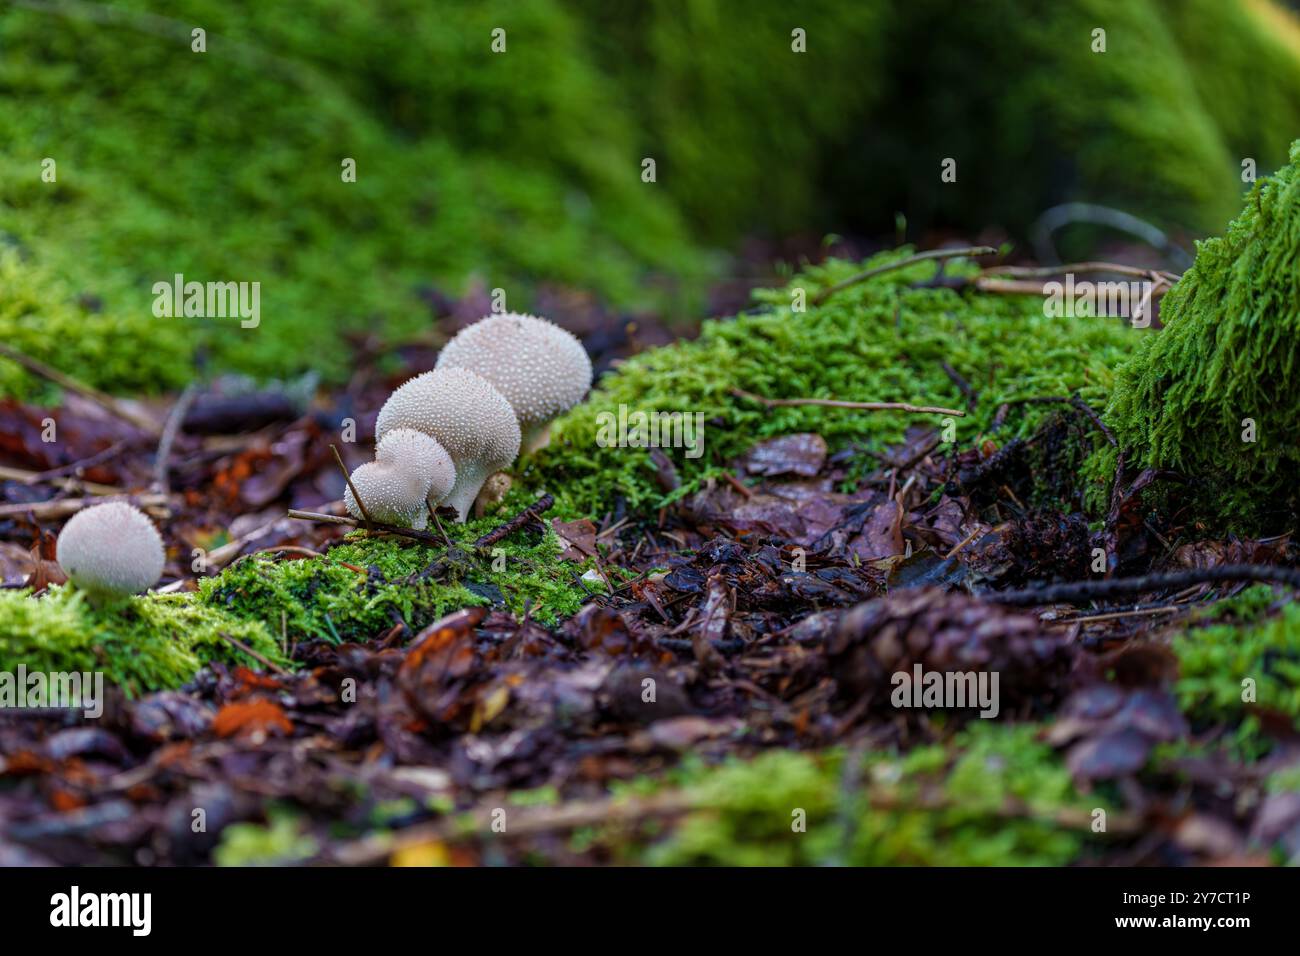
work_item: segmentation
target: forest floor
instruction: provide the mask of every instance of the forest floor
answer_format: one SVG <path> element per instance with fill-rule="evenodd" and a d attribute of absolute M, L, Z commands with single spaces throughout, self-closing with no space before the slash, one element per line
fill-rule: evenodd
<path fill-rule="evenodd" d="M 1214 572 L 1235 564 L 1294 566 L 1290 540 L 1204 540 L 1175 516 L 1153 522 L 1140 493 L 1158 475 L 1129 475 L 1104 525 L 1028 507 L 1036 482 L 1021 444 L 988 438 L 956 455 L 941 448 L 935 428 L 918 425 L 901 447 L 831 453 L 817 433 L 763 441 L 735 461 L 730 475 L 652 514 L 629 513 L 612 488 L 606 515 L 564 522 L 539 508 L 519 520 L 497 516 L 512 539 L 537 541 L 550 524 L 591 591 L 578 613 L 549 627 L 496 606 L 462 609 L 418 631 L 399 619 L 364 643 L 284 634 L 293 669 L 208 666 L 185 688 L 109 699 L 103 719 L 0 711 L 0 863 L 318 863 L 909 862 L 1265 863 L 1300 852 L 1300 789 L 1293 785 L 1297 740 L 1291 715 L 1264 705 L 1247 729 L 1230 709 L 1206 711 L 1178 637 L 1208 624 L 1205 608 L 1252 585 Z M 356 376 L 342 389 L 322 390 L 305 413 L 280 393 L 194 394 L 160 467 L 160 439 L 72 392 L 58 411 L 10 402 L 0 406 L 0 576 L 5 587 L 43 589 L 60 578 L 51 547 L 59 525 L 83 498 L 129 488 L 160 522 L 170 555 L 161 587 L 195 589 L 189 555 L 202 548 L 216 568 L 257 551 L 283 562 L 319 560 L 351 529 L 286 517 L 288 509 L 339 512 L 344 478 L 329 448 L 341 420 L 352 416 L 362 437 L 394 384 L 433 365 L 433 348 L 408 347 L 380 373 L 373 342 L 356 341 Z M 998 673 L 997 717 L 894 706 L 891 675 L 914 670 Z M 1021 728 L 1005 755 L 1051 765 L 966 806 L 951 778 L 983 722 Z M 631 323 L 593 308 L 570 312 L 598 368 L 674 334 L 652 322 Z M 934 835 L 982 839 L 953 855 L 869 827 L 871 812 L 893 824 L 927 812 Z M 1062 396 L 1060 415 L 1032 441 L 1046 446 L 1097 426 L 1096 413 Z M 771 780 L 732 779 L 733 805 L 709 788 L 716 767 L 759 767 Z M 842 850 L 790 848 L 803 809 L 809 832 L 833 826 Z M 679 838 L 665 857 L 653 849 L 687 824 L 725 831 L 716 845 Z M 481 314 L 480 302 L 446 303 L 446 332 Z M 935 767 L 870 763 L 867 754 L 931 754 Z M 1275 611 L 1291 591 L 1254 586 L 1249 601 Z M 1108 575 L 1091 568 L 1098 540 L 1120 559 Z M 997 841 L 1024 819 L 1042 826 L 1001 848 Z M 368 457 L 362 440 L 341 447 L 349 469 Z M 807 764 L 749 763 L 772 754 L 808 754 Z M 46 418 L 57 418 L 59 442 L 41 441 Z M 1076 592 L 1043 590 L 1043 582 L 1084 582 Z M 143 406 L 164 421 L 169 405 Z M 787 778 L 822 773 L 805 787 Z"/>

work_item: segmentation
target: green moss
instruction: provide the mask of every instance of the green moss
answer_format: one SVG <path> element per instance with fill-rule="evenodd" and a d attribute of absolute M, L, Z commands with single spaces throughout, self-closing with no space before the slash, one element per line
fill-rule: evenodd
<path fill-rule="evenodd" d="M 1255 749 L 1264 743 L 1259 719 L 1264 711 L 1290 718 L 1292 726 L 1300 729 L 1300 604 L 1288 603 L 1272 614 L 1265 611 L 1272 602 L 1269 588 L 1257 585 L 1227 603 L 1225 615 L 1214 625 L 1190 628 L 1177 636 L 1172 644 L 1181 670 L 1174 690 L 1184 711 L 1194 719 L 1206 723 L 1225 723 L 1238 729 L 1238 741 Z M 1254 681 L 1254 701 L 1243 701 L 1245 679 Z"/>
<path fill-rule="evenodd" d="M 1129 360 L 1117 369 L 1115 388 L 1106 416 L 1123 446 L 1134 449 L 1142 465 L 1176 470 L 1195 480 L 1204 513 L 1239 517 L 1294 502 L 1300 467 L 1300 447 L 1294 440 L 1296 420 L 1300 420 L 1300 368 L 1294 343 L 1300 334 L 1300 274 L 1296 260 L 1300 239 L 1300 145 L 1292 147 L 1292 163 L 1252 190 L 1241 215 L 1229 225 L 1226 235 L 1200 243 L 1195 263 L 1162 302 L 1163 330 L 1147 338 Z M 1255 441 L 1246 441 L 1247 419 L 1253 421 Z"/>
<path fill-rule="evenodd" d="M 1047 5 L 1030 0 L 995 0 L 963 5 L 937 0 L 800 3 L 796 14 L 779 4 L 749 4 L 744 18 L 730 15 L 724 0 L 653 0 L 631 12 L 589 0 L 569 0 L 580 12 L 603 69 L 619 83 L 625 105 L 645 116 L 639 131 L 646 154 L 659 157 L 663 183 L 699 230 L 726 240 L 756 229 L 778 233 L 856 228 L 869 234 L 883 233 L 899 210 L 922 229 L 936 221 L 976 228 L 996 222 L 1021 232 L 1050 205 L 1074 199 L 1108 204 L 1167 225 L 1203 232 L 1222 228 L 1241 194 L 1240 159 L 1251 156 L 1265 172 L 1286 160 L 1277 133 L 1300 123 L 1300 56 L 1277 39 L 1277 26 L 1241 4 L 1202 0 L 1093 0 Z M 946 156 L 958 162 L 958 182 L 942 186 L 939 163 Z M 791 30 L 806 31 L 806 53 L 791 52 Z M 1106 52 L 1093 52 L 1093 29 L 1106 29 Z"/>
<path fill-rule="evenodd" d="M 282 865 L 300 862 L 313 856 L 319 848 L 315 838 L 304 832 L 304 822 L 300 816 L 286 809 L 271 811 L 267 824 L 237 823 L 226 827 L 221 833 L 221 842 L 213 852 L 214 862 L 219 866 L 235 866 Z"/>
<path fill-rule="evenodd" d="M 370 538 L 360 534 L 317 559 L 277 560 L 267 554 L 242 559 L 220 575 L 200 582 L 202 601 L 243 618 L 265 621 L 278 632 L 282 611 L 289 636 L 352 641 L 370 640 L 392 627 L 398 617 L 415 631 L 457 608 L 501 602 L 514 613 L 523 614 L 527 605 L 533 618 L 548 625 L 577 611 L 586 593 L 575 580 L 582 566 L 558 561 L 562 546 L 552 530 L 534 544 L 521 534 L 500 543 L 498 553 L 477 554 L 469 545 L 475 538 L 496 526 L 501 518 L 489 517 L 463 525 L 443 524 L 457 546 L 452 552 L 398 537 Z M 445 573 L 436 578 L 419 574 L 444 557 Z M 520 505 L 519 496 L 510 497 L 507 506 Z"/>
<path fill-rule="evenodd" d="M 895 183 L 891 190 L 859 188 L 853 192 L 863 214 L 881 222 L 897 208 L 899 193 L 906 195 L 908 220 L 923 225 L 934 221 L 1002 224 L 1021 231 L 1050 205 L 1074 199 L 1107 204 L 1156 221 L 1200 231 L 1217 228 L 1228 218 L 1241 189 L 1236 160 L 1200 100 L 1192 77 L 1198 66 L 1182 53 L 1159 5 L 1148 0 L 1091 0 L 1046 6 L 1029 0 L 1000 0 L 960 6 L 941 0 L 916 0 L 905 5 L 887 30 L 884 49 L 892 52 L 881 69 L 883 109 L 873 118 L 871 146 L 852 157 L 861 164 L 862 183 Z M 939 185 L 940 160 L 946 156 L 957 160 L 957 183 Z M 1106 52 L 1093 52 L 1093 30 L 1106 29 Z M 1254 130 L 1257 141 L 1267 141 L 1270 128 Z"/>
<path fill-rule="evenodd" d="M 220 635 L 231 636 L 272 661 L 285 662 L 279 647 L 262 624 L 199 603 L 192 595 L 151 595 L 132 598 L 115 607 L 95 608 L 72 587 L 53 588 L 45 597 L 31 598 L 26 591 L 0 591 L 0 669 L 13 671 L 20 663 L 31 671 L 103 671 L 106 681 L 133 696 L 152 690 L 177 687 L 191 678 L 203 664 L 213 660 L 259 668 L 261 663 L 236 648 Z"/>
<path fill-rule="evenodd" d="M 1048 746 L 1037 741 L 1035 726 L 986 725 L 976 722 L 945 745 L 924 746 L 901 756 L 873 752 L 863 760 L 861 787 L 843 787 L 843 755 L 773 751 L 747 762 L 734 761 L 700 771 L 685 786 L 699 808 L 645 853 L 645 861 L 665 865 L 815 865 L 836 862 L 854 865 L 1063 865 L 1076 860 L 1090 837 L 1089 814 L 1099 803 L 1095 796 L 1085 801 L 1073 790 L 1068 771 Z M 806 812 L 807 832 L 794 832 L 795 809 Z M 871 792 L 875 806 L 866 804 L 863 793 Z"/>
<path fill-rule="evenodd" d="M 823 173 L 828 157 L 853 155 L 882 89 L 875 75 L 880 69 L 883 26 L 891 14 L 884 3 L 804 0 L 795 12 L 782 3 L 749 3 L 740 17 L 726 0 L 652 0 L 632 5 L 612 5 L 596 0 L 571 0 L 567 5 L 580 10 L 589 46 L 622 93 L 621 106 L 640 119 L 636 135 L 643 155 L 657 158 L 660 186 L 672 196 L 701 234 L 726 243 L 755 230 L 778 234 L 829 227 L 838 220 L 833 194 L 825 188 Z M 806 53 L 792 52 L 794 28 L 805 31 Z"/>
<path fill-rule="evenodd" d="M 345 332 L 377 330 L 394 338 L 428 330 L 430 319 L 419 288 L 432 284 L 459 293 L 472 275 L 507 290 L 511 307 L 526 308 L 537 282 L 565 283 L 602 293 L 623 306 L 665 305 L 698 281 L 708 265 L 692 247 L 666 194 L 641 182 L 629 116 L 609 102 L 571 17 L 555 2 L 426 4 L 410 0 L 351 6 L 317 0 L 277 10 L 260 4 L 188 0 L 169 6 L 169 21 L 151 16 L 146 0 L 128 0 L 89 18 L 7 7 L 0 14 L 6 53 L 0 64 L 0 140 L 9 145 L 0 165 L 0 239 L 23 250 L 34 267 L 103 302 L 103 311 L 83 314 L 77 335 L 30 341 L 40 322 L 59 317 L 66 296 L 53 296 L 17 323 L 0 306 L 0 339 L 18 335 L 38 355 L 94 384 L 124 390 L 175 386 L 200 350 L 222 365 L 276 378 L 310 366 L 338 379 L 350 372 Z M 261 325 L 241 330 L 236 319 L 154 318 L 152 284 L 178 273 L 190 280 L 261 282 Z M 491 29 L 508 27 L 508 53 L 491 53 Z M 191 26 L 208 30 L 208 52 L 191 52 Z M 671 272 L 682 284 L 649 286 L 646 272 Z M 356 159 L 356 183 L 341 181 L 343 158 Z M 57 162 L 57 183 L 42 182 L 42 160 Z"/>
<path fill-rule="evenodd" d="M 310 0 L 285 9 L 219 0 L 179 0 L 160 18 L 147 0 L 0 11 L 0 142 L 0 242 L 23 251 L 30 290 L 17 316 L 0 306 L 0 336 L 98 385 L 126 391 L 179 386 L 198 359 L 277 378 L 312 365 L 336 380 L 349 372 L 346 332 L 377 330 L 391 340 L 428 330 L 421 286 L 461 292 L 473 278 L 507 290 L 511 307 L 527 308 L 542 281 L 590 289 L 621 306 L 687 314 L 718 265 L 690 236 L 728 242 L 754 231 L 814 234 L 851 228 L 878 235 L 902 209 L 912 221 L 1023 228 L 1044 207 L 1065 199 L 1100 201 L 1196 230 L 1219 228 L 1240 196 L 1240 158 L 1251 155 L 1264 171 L 1281 158 L 1276 130 L 1294 129 L 1300 109 L 1296 54 L 1255 11 L 1207 0 L 1085 0 L 1044 9 L 1028 0 L 957 6 L 937 0 L 802 3 L 794 16 L 781 3 L 757 3 L 737 18 L 721 0 L 657 0 L 626 11 L 588 0 L 351 4 Z M 242 330 L 230 319 L 152 319 L 152 284 L 179 273 L 192 280 L 260 281 L 262 325 Z M 939 160 L 958 159 L 958 183 L 939 183 Z M 208 52 L 192 53 L 190 29 L 208 30 Z M 1091 30 L 1107 28 L 1107 53 L 1091 52 Z M 657 182 L 641 182 L 641 160 L 657 159 Z M 507 53 L 491 52 L 492 29 L 506 29 Z M 357 182 L 340 180 L 343 158 L 357 160 Z M 43 159 L 57 161 L 57 183 L 41 181 Z M 794 28 L 806 30 L 807 53 L 791 52 Z M 6 368 L 0 390 L 26 389 Z M 102 308 L 72 305 L 86 295 Z M 77 336 L 57 334 L 78 320 Z"/>
<path fill-rule="evenodd" d="M 455 544 L 451 552 L 401 538 L 369 538 L 360 534 L 315 559 L 277 560 L 268 554 L 246 557 L 214 577 L 201 580 L 198 593 L 134 596 L 114 607 L 94 607 L 72 587 L 54 588 L 44 598 L 32 598 L 24 591 L 0 591 L 0 671 L 23 664 L 31 671 L 98 671 L 129 694 L 182 685 L 205 663 L 216 659 L 260 669 L 263 663 L 237 649 L 222 634 L 239 641 L 273 662 L 287 664 L 279 638 L 369 641 L 392 627 L 397 616 L 417 630 L 447 613 L 466 606 L 501 603 L 513 612 L 549 625 L 576 612 L 587 594 L 577 579 L 584 565 L 559 561 L 562 544 L 552 529 L 539 539 L 534 532 L 519 533 L 480 555 L 469 544 L 501 521 L 499 514 L 462 525 L 445 525 Z M 441 558 L 446 570 L 436 579 L 419 574 Z M 517 490 L 502 505 L 508 509 L 522 508 L 525 496 Z"/>
<path fill-rule="evenodd" d="M 934 275 L 935 265 L 923 262 L 838 292 L 825 306 L 792 311 L 793 289 L 805 289 L 808 295 L 861 269 L 859 265 L 836 260 L 794 278 L 788 287 L 760 293 L 760 311 L 705 324 L 698 340 L 685 341 L 637 355 L 601 381 L 589 400 L 555 423 L 551 445 L 536 460 L 531 480 L 542 479 L 578 511 L 601 514 L 613 508 L 616 494 L 633 506 L 656 505 L 662 498 L 647 451 L 640 448 L 599 447 L 600 425 L 620 411 L 703 413 L 704 455 L 688 459 L 685 448 L 667 449 L 684 481 L 683 493 L 760 439 L 798 431 L 819 431 L 834 450 L 854 441 L 876 448 L 901 440 L 908 426 L 941 423 L 940 417 L 803 406 L 767 409 L 730 393 L 734 387 L 771 398 L 830 398 L 865 401 L 898 401 L 963 409 L 966 399 L 942 367 L 946 361 L 980 393 L 974 413 L 955 420 L 957 441 L 969 440 L 987 428 L 1001 403 L 1034 396 L 1065 396 L 1074 390 L 1093 404 L 1103 403 L 1111 388 L 1110 368 L 1126 356 L 1139 333 L 1110 318 L 1046 318 L 1042 297 L 959 294 L 950 289 L 909 287 Z M 1027 433 L 1049 413 L 1050 405 L 1015 405 L 1003 437 Z M 888 252 L 869 261 L 876 265 L 902 254 Z"/>

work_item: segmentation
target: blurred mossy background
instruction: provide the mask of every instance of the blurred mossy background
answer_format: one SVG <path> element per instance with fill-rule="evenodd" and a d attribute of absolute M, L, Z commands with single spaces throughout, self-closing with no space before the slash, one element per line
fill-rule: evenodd
<path fill-rule="evenodd" d="M 906 217 L 909 240 L 939 229 L 970 233 L 993 226 L 1020 238 L 1043 210 L 1073 199 L 1114 206 L 1180 236 L 1217 234 L 1241 205 L 1241 161 L 1253 158 L 1261 176 L 1281 165 L 1300 130 L 1300 25 L 1274 0 L 985 0 L 977 5 L 939 0 L 806 0 L 654 0 L 629 6 L 591 0 L 300 2 L 11 0 L 0 6 L 0 339 L 100 386 L 122 391 L 173 389 L 189 380 L 201 355 L 215 366 L 280 377 L 311 366 L 335 381 L 348 372 L 347 331 L 378 332 L 391 342 L 430 329 L 429 287 L 456 296 L 474 279 L 507 290 L 511 308 L 528 309 L 541 282 L 588 290 L 615 308 L 692 320 L 743 238 L 833 234 L 892 236 L 897 212 Z M 262 325 L 249 331 L 228 319 L 155 319 L 151 286 L 179 273 L 194 281 L 260 281 Z M 958 182 L 939 183 L 943 158 L 958 160 Z M 23 391 L 26 380 L 6 369 L 0 391 Z M 641 181 L 643 158 L 656 159 L 656 183 Z M 43 159 L 56 160 L 57 182 L 41 181 Z M 356 183 L 341 181 L 343 159 L 356 160 Z M 206 30 L 206 53 L 192 51 L 192 29 Z M 807 53 L 792 53 L 793 30 L 804 30 Z M 495 28 L 505 30 L 505 53 L 491 51 Z M 1105 29 L 1105 52 L 1094 52 L 1096 30 Z"/>

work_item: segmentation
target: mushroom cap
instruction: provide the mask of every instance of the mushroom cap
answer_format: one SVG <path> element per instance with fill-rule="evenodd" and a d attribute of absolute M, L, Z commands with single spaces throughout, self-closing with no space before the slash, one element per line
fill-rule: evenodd
<path fill-rule="evenodd" d="M 163 542 L 153 522 L 139 509 L 124 502 L 108 502 L 79 511 L 66 523 L 57 540 L 56 553 L 58 562 L 73 584 L 91 594 L 122 596 L 138 593 L 156 584 L 161 575 L 165 561 Z"/>
<path fill-rule="evenodd" d="M 508 467 L 519 453 L 520 430 L 510 405 L 488 381 L 469 370 L 450 368 L 430 371 L 409 380 L 393 392 L 379 412 L 376 424 L 376 436 L 381 442 L 389 432 L 398 429 L 412 429 L 436 439 L 450 456 L 459 472 L 463 464 L 471 461 L 481 463 L 488 473 Z"/>
<path fill-rule="evenodd" d="M 464 329 L 449 341 L 438 356 L 436 369 L 460 368 L 473 371 L 488 381 L 506 398 L 525 432 L 552 419 L 581 401 L 592 383 L 592 364 L 582 344 L 572 334 L 546 319 L 526 314 L 506 313 L 487 317 Z"/>
<path fill-rule="evenodd" d="M 429 475 L 422 476 L 413 469 L 376 461 L 362 464 L 351 474 L 351 480 L 366 507 L 366 514 L 362 513 L 350 486 L 345 490 L 344 503 L 349 513 L 360 520 L 368 517 L 377 522 L 405 527 L 422 528 L 427 524 L 426 498 L 429 485 Z"/>
<path fill-rule="evenodd" d="M 521 441 L 520 428 L 509 402 L 490 384 L 472 371 L 448 367 L 427 372 L 406 382 L 395 391 L 380 410 L 376 424 L 376 435 L 381 442 L 391 432 L 398 429 L 413 429 L 436 439 L 450 456 L 455 465 L 455 482 L 444 503 L 455 509 L 463 522 L 479 489 L 488 476 L 509 466 L 518 454 Z"/>
<path fill-rule="evenodd" d="M 453 460 L 444 447 L 435 439 L 415 429 L 395 428 L 385 434 L 376 447 L 376 462 L 407 471 L 427 482 L 425 497 L 431 505 L 437 505 L 449 494 L 455 482 L 456 474 Z"/>

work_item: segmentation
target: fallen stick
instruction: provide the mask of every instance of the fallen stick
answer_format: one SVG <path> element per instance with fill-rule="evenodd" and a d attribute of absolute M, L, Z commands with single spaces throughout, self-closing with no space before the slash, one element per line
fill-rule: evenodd
<path fill-rule="evenodd" d="M 729 392 L 735 396 L 757 402 L 767 407 L 816 406 L 842 408 L 873 411 L 896 410 L 918 413 L 964 417 L 966 413 L 961 410 L 931 406 L 918 406 L 907 403 L 885 402 L 858 402 L 827 399 L 802 398 L 796 399 L 774 399 L 758 395 L 733 386 Z"/>
<path fill-rule="evenodd" d="M 399 535 L 433 545 L 443 545 L 443 541 L 436 535 L 424 531 L 385 524 L 372 521 L 369 529 L 365 528 L 364 523 L 348 516 L 340 516 L 290 509 L 287 513 L 288 517 L 301 520 L 350 526 L 357 529 Z"/>
<path fill-rule="evenodd" d="M 16 481 L 28 485 L 47 483 L 57 488 L 66 489 L 70 488 L 82 491 L 88 495 L 100 496 L 109 495 L 126 495 L 126 490 L 118 486 L 106 485 L 85 481 L 71 477 L 46 477 L 48 473 L 31 471 L 4 466 L 0 466 L 0 480 Z"/>
<path fill-rule="evenodd" d="M 361 512 L 367 528 L 371 527 L 374 523 L 360 495 L 352 481 L 351 476 L 335 444 L 331 444 L 330 448 L 339 467 L 343 474 L 347 486 L 351 490 L 357 505 Z"/>
<path fill-rule="evenodd" d="M 285 677 L 291 676 L 290 672 L 276 664 L 252 648 L 227 633 L 219 631 L 220 636 L 241 651 L 247 654 L 274 672 Z"/>
<path fill-rule="evenodd" d="M 9 517 L 20 517 L 30 514 L 39 520 L 66 518 L 93 504 L 103 503 L 102 499 L 93 501 L 91 497 L 75 497 L 42 502 L 24 503 L 0 505 L 0 518 Z M 167 507 L 170 502 L 170 495 L 154 493 L 136 496 L 126 495 L 102 496 L 110 500 L 114 497 L 118 497 L 142 509 Z"/>
<path fill-rule="evenodd" d="M 917 254 L 866 270 L 839 282 L 819 292 L 813 299 L 814 305 L 821 305 L 831 296 L 845 289 L 879 275 L 924 261 L 966 257 L 993 255 L 997 254 L 997 249 L 985 246 L 976 246 L 956 249 L 947 249 L 933 250 Z"/>
<path fill-rule="evenodd" d="M 115 416 L 156 437 L 160 435 L 161 429 L 158 423 L 148 416 L 136 411 L 103 392 L 86 385 L 50 366 L 19 351 L 4 343 L 0 343 L 0 355 L 10 359 L 34 374 L 53 382 L 61 387 L 84 397 L 103 408 Z"/>
<path fill-rule="evenodd" d="M 1087 600 L 1106 599 L 1207 583 L 1249 581 L 1280 584 L 1300 588 L 1300 569 L 1266 565 L 1232 564 L 1209 568 L 1152 574 L 1129 578 L 1117 578 L 1064 583 L 1004 592 L 986 591 L 978 596 L 994 603 L 1027 606 L 1056 603 L 1076 603 Z"/>
<path fill-rule="evenodd" d="M 981 276 L 1011 276 L 1023 278 L 1044 278 L 1064 275 L 1068 273 L 1081 274 L 1109 273 L 1149 279 L 1154 275 L 1167 282 L 1175 283 L 1182 277 L 1178 274 L 1122 264 L 1097 261 L 1088 261 L 1055 266 L 1035 267 L 993 266 L 982 269 Z"/>
<path fill-rule="evenodd" d="M 169 466 L 173 444 L 181 429 L 184 418 L 197 393 L 197 387 L 192 383 L 186 387 L 173 406 L 164 425 L 155 455 L 153 490 L 164 494 L 170 490 L 169 481 Z"/>
<path fill-rule="evenodd" d="M 553 496 L 549 494 L 543 494 L 539 499 L 503 524 L 477 539 L 473 544 L 476 549 L 487 549 L 512 534 L 553 506 L 554 502 Z"/>

